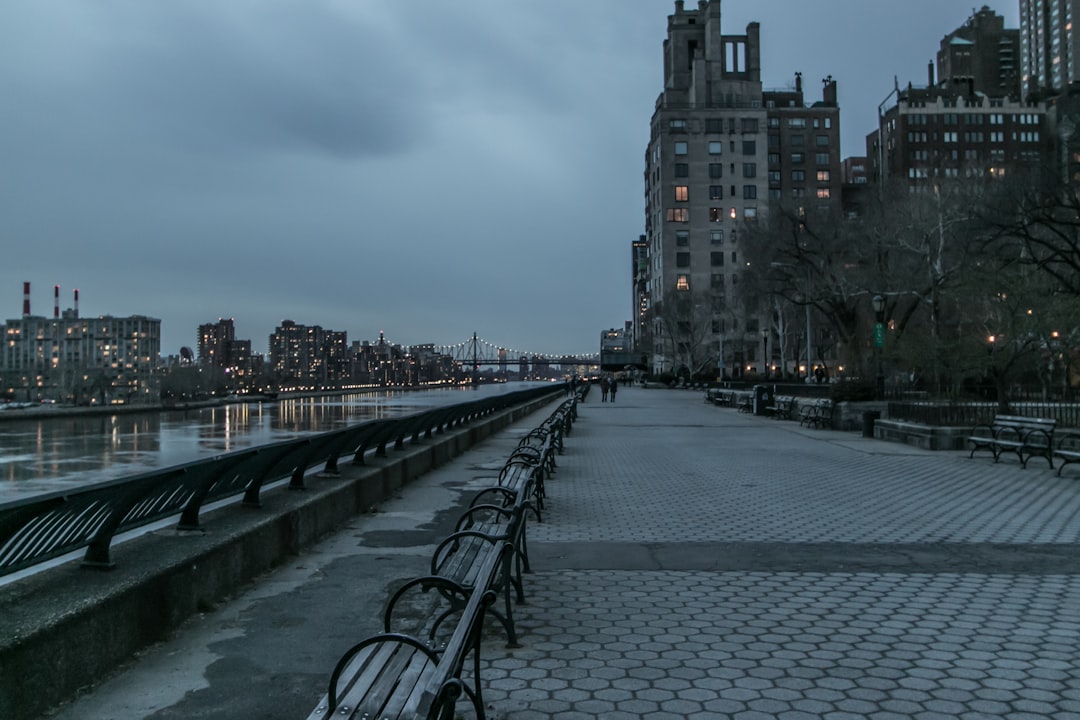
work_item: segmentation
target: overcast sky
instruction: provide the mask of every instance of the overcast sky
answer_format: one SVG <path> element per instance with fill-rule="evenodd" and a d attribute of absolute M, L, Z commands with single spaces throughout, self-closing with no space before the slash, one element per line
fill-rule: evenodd
<path fill-rule="evenodd" d="M 631 318 L 630 243 L 644 231 L 643 161 L 651 113 L 662 85 L 662 45 L 673 0 L 54 0 L 3 0 L 0 17 L 0 320 L 22 314 L 22 281 L 32 282 L 33 314 L 52 315 L 54 285 L 60 285 L 63 309 L 79 287 L 81 315 L 147 315 L 162 319 L 162 354 L 195 345 L 196 325 L 229 316 L 258 352 L 281 319 L 348 332 L 350 340 L 374 339 L 382 329 L 393 342 L 452 344 L 477 334 L 494 344 L 532 353 L 596 352 L 600 331 Z M 864 141 L 894 80 L 924 85 L 940 39 L 968 19 L 977 4 L 958 0 L 724 0 L 723 32 L 740 35 L 751 20 L 761 22 L 763 79 L 767 88 L 787 88 L 801 70 L 808 103 L 820 99 L 821 77 L 838 80 L 843 156 L 865 154 Z M 989 5 L 1018 27 L 1018 0 Z"/>

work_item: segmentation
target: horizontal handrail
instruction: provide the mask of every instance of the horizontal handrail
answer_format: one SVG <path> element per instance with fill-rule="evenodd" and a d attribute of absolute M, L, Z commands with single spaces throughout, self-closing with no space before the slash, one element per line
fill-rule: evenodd
<path fill-rule="evenodd" d="M 353 464 L 363 464 L 367 452 L 385 457 L 388 444 L 396 449 L 474 420 L 561 391 L 558 386 L 533 388 L 414 413 L 397 418 L 373 420 L 332 431 L 250 448 L 106 482 L 72 491 L 61 491 L 0 504 L 0 576 L 4 576 L 86 547 L 83 565 L 93 567 L 112 567 L 111 549 L 116 535 L 179 515 L 178 529 L 198 529 L 201 510 L 210 502 L 241 496 L 244 506 L 259 507 L 262 487 L 287 478 L 291 489 L 304 489 L 307 470 L 323 463 L 326 475 L 336 475 L 339 457 L 351 455 Z"/>

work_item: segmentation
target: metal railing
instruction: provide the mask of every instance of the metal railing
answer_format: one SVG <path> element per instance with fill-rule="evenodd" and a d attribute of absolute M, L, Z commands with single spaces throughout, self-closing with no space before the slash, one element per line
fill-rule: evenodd
<path fill-rule="evenodd" d="M 1000 411 L 997 402 L 975 402 L 937 403 L 930 401 L 915 402 L 889 402 L 888 407 L 889 419 L 934 426 L 957 427 L 971 427 L 978 424 L 989 424 Z M 1008 415 L 1056 419 L 1059 427 L 1070 428 L 1080 427 L 1080 403 L 1038 401 L 1010 402 Z"/>
<path fill-rule="evenodd" d="M 111 550 L 116 535 L 179 515 L 178 529 L 199 529 L 201 510 L 209 503 L 242 495 L 243 506 L 260 507 L 260 493 L 266 485 L 288 478 L 289 488 L 303 489 L 307 472 L 321 463 L 325 474 L 338 474 L 339 459 L 351 457 L 351 463 L 363 465 L 366 453 L 385 457 L 388 445 L 400 450 L 407 440 L 415 442 L 479 418 L 563 391 L 560 385 L 513 392 L 421 412 L 397 418 L 374 420 L 334 431 L 242 450 L 99 484 L 84 489 L 57 492 L 0 504 L 0 576 L 4 576 L 86 547 L 83 565 L 93 567 L 112 567 Z"/>

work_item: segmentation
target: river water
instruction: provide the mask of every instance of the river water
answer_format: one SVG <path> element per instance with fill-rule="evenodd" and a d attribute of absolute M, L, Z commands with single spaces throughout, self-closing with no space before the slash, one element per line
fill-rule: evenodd
<path fill-rule="evenodd" d="M 478 387 L 413 391 L 382 390 L 354 394 L 298 398 L 273 401 L 229 404 L 194 410 L 105 415 L 43 417 L 0 421 L 0 503 L 48 492 L 71 489 L 250 447 L 327 431 L 373 419 L 398 416 L 435 407 L 533 387 L 538 383 L 505 383 Z"/>

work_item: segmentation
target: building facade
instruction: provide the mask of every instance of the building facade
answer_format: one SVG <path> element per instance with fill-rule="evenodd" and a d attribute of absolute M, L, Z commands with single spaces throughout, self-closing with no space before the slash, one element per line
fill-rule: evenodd
<path fill-rule="evenodd" d="M 1080 0 L 1020 0 L 1021 88 L 1023 98 L 1036 98 L 1063 92 L 1080 77 L 1080 68 L 1078 64 L 1078 35 L 1074 23 L 1078 18 L 1077 12 L 1080 7 Z"/>
<path fill-rule="evenodd" d="M 984 5 L 980 10 L 973 12 L 965 24 L 945 36 L 941 41 L 937 55 L 938 83 L 944 86 L 963 85 L 971 92 L 981 92 L 991 96 L 1017 99 L 1021 97 L 1020 48 L 1020 30 L 1005 28 L 1005 18 Z"/>
<path fill-rule="evenodd" d="M 697 10 L 688 10 L 677 0 L 674 14 L 668 17 L 668 36 L 663 45 L 664 85 L 651 120 L 645 172 L 646 202 L 645 233 L 648 249 L 646 329 L 641 332 L 651 340 L 647 350 L 652 371 L 697 374 L 715 367 L 721 354 L 741 352 L 740 336 L 747 318 L 735 298 L 739 274 L 740 232 L 747 222 L 756 222 L 766 202 L 766 117 L 760 73 L 759 25 L 752 22 L 740 36 L 722 33 L 720 2 L 699 2 Z"/>
<path fill-rule="evenodd" d="M 739 285 L 746 262 L 744 247 L 749 229 L 765 219 L 769 206 L 784 202 L 802 212 L 839 213 L 841 201 L 840 125 L 835 81 L 825 77 L 821 101 L 806 104 L 799 74 L 792 89 L 764 90 L 761 81 L 760 26 L 751 22 L 742 34 L 725 34 L 721 26 L 721 2 L 701 0 L 693 10 L 677 0 L 663 47 L 664 83 L 651 120 L 645 167 L 645 235 L 634 246 L 634 351 L 646 354 L 651 371 L 692 375 L 738 375 L 762 361 L 762 331 L 769 332 L 768 322 Z"/>
<path fill-rule="evenodd" d="M 9 399 L 21 401 L 53 401 L 66 404 L 155 404 L 160 401 L 159 382 L 157 375 L 161 341 L 160 320 L 144 316 L 80 318 L 77 307 L 60 312 L 58 305 L 52 317 L 30 315 L 28 298 L 22 318 L 8 319 L 0 328 L 4 343 L 0 351 L 0 374 L 3 393 Z"/>
<path fill-rule="evenodd" d="M 973 94 L 955 86 L 916 88 L 910 85 L 898 93 L 897 102 L 882 114 L 880 129 L 867 136 L 867 153 L 875 180 L 893 178 L 905 183 L 911 192 L 929 191 L 942 178 L 1000 177 L 1015 169 L 1034 167 L 1042 163 L 1051 151 L 1052 137 L 1045 104 L 1025 102 L 1004 96 L 994 97 L 977 92 Z"/>

